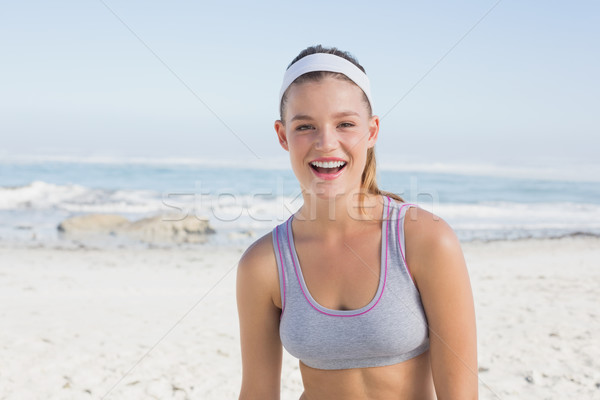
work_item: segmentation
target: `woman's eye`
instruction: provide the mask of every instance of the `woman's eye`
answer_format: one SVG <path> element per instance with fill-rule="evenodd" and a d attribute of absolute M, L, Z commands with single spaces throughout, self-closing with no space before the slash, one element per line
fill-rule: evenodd
<path fill-rule="evenodd" d="M 354 127 L 355 125 L 352 123 L 346 122 L 339 124 L 339 127 L 344 128 Z"/>
<path fill-rule="evenodd" d="M 313 127 L 310 125 L 301 125 L 297 127 L 296 130 L 300 131 L 312 129 Z"/>

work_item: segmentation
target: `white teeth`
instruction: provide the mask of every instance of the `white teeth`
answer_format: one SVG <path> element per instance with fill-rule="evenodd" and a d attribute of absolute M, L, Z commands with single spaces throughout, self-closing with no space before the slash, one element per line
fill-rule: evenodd
<path fill-rule="evenodd" d="M 335 168 L 340 167 L 346 164 L 346 162 L 344 161 L 330 161 L 326 162 L 314 161 L 310 163 L 314 166 L 324 168 Z"/>

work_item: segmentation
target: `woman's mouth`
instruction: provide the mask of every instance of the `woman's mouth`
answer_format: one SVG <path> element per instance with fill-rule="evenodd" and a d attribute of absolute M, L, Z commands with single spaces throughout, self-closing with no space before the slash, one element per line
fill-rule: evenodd
<path fill-rule="evenodd" d="M 332 175 L 336 174 L 341 171 L 345 167 L 347 163 L 344 161 L 314 161 L 310 163 L 311 168 L 320 175 L 324 174 L 327 175 Z"/>

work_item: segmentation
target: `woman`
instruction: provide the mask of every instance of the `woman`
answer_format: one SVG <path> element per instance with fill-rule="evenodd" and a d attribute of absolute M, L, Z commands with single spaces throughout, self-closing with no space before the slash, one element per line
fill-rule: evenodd
<path fill-rule="evenodd" d="M 378 189 L 375 179 L 374 147 L 379 133 L 379 118 L 373 114 L 368 80 L 364 70 L 352 56 L 337 49 L 314 46 L 303 50 L 287 69 L 280 95 L 280 119 L 274 123 L 280 145 L 289 153 L 292 167 L 302 189 L 303 205 L 294 215 L 250 246 L 240 260 L 237 278 L 237 297 L 240 326 L 243 372 L 240 399 L 279 399 L 283 345 L 299 362 L 304 388 L 301 400 L 408 399 L 478 399 L 478 389 L 475 313 L 469 278 L 460 245 L 452 229 L 440 218 L 416 206 L 407 204 L 398 196 Z"/>

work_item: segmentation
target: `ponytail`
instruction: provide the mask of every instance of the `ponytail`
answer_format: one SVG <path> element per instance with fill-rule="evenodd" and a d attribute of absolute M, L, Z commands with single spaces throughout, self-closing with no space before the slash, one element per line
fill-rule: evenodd
<path fill-rule="evenodd" d="M 364 194 L 375 194 L 388 196 L 400 202 L 404 203 L 404 199 L 400 196 L 394 193 L 380 190 L 378 187 L 376 179 L 376 167 L 375 148 L 373 147 L 367 149 L 367 156 L 364 170 L 363 171 L 361 181 L 361 188 L 362 190 L 360 200 L 361 207 L 360 208 L 363 214 L 366 212 L 362 206 L 364 201 Z"/>

